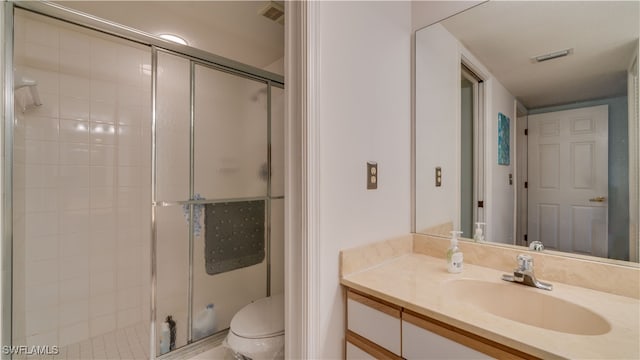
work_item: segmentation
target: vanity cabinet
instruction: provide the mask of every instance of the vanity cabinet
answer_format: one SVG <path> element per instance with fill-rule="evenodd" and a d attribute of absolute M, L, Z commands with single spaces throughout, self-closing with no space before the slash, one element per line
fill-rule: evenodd
<path fill-rule="evenodd" d="M 345 340 L 345 359 L 508 359 L 538 359 L 520 351 L 423 315 L 351 289 L 347 289 L 347 324 Z"/>
<path fill-rule="evenodd" d="M 462 344 L 469 340 L 460 335 L 454 331 L 443 327 L 432 322 L 405 312 L 402 316 L 402 339 L 403 357 L 408 360 L 429 358 L 430 359 L 493 359 L 489 356 Z M 462 343 L 456 342 L 450 338 L 458 338 Z"/>
<path fill-rule="evenodd" d="M 408 360 L 429 358 L 434 359 L 537 359 L 537 358 L 517 350 L 447 324 L 424 316 L 405 309 L 402 314 L 402 357 Z"/>
<path fill-rule="evenodd" d="M 348 288 L 347 297 L 346 346 L 346 359 L 401 359 L 401 307 L 365 295 Z"/>

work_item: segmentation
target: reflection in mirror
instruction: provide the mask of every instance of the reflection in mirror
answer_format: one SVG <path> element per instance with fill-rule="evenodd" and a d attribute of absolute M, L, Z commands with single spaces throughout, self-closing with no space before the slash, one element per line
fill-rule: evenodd
<path fill-rule="evenodd" d="M 525 246 L 534 241 L 541 241 L 545 248 L 571 253 L 638 262 L 638 173 L 639 163 L 638 88 L 639 2 L 525 2 L 487 2 L 416 32 L 415 71 L 415 217 L 416 232 L 446 236 L 450 230 L 462 230 L 465 238 L 472 238 L 476 222 L 485 222 L 485 241 Z M 433 178 L 437 168 L 441 175 Z"/>

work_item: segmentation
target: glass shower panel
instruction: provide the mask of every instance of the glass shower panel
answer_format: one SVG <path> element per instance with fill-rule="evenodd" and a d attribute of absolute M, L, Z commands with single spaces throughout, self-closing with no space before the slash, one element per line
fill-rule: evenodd
<path fill-rule="evenodd" d="M 203 66 L 197 65 L 195 69 L 195 122 L 194 126 L 195 136 L 195 176 L 194 183 L 195 193 L 207 199 L 231 199 L 267 196 L 267 153 L 268 149 L 267 118 L 267 84 Z"/>
<path fill-rule="evenodd" d="M 156 253 L 157 269 L 156 332 L 157 336 L 155 340 L 156 348 L 156 354 L 160 355 L 160 334 L 162 334 L 162 323 L 166 321 L 169 315 L 176 323 L 176 338 L 175 349 L 187 344 L 187 324 L 189 293 L 189 231 L 188 224 L 185 220 L 182 206 L 156 207 Z"/>
<path fill-rule="evenodd" d="M 284 149 L 284 89 L 273 86 L 271 88 L 271 148 L 271 165 L 272 169 L 271 190 L 271 197 L 277 197 L 284 196 L 284 161 L 285 163 Z"/>
<path fill-rule="evenodd" d="M 162 324 L 170 315 L 176 323 L 176 348 L 186 345 L 188 341 L 187 337 L 189 296 L 189 230 L 187 216 L 189 207 L 175 202 L 189 200 L 190 168 L 190 63 L 188 59 L 159 51 L 157 61 L 157 80 L 156 149 L 156 201 L 165 204 L 156 206 L 156 267 L 157 271 L 156 328 L 156 354 L 161 355 L 159 339 L 162 332 Z"/>
<path fill-rule="evenodd" d="M 159 51 L 158 60 L 156 135 L 157 173 L 156 177 L 157 191 L 156 201 L 184 201 L 189 199 L 190 161 L 190 62 L 184 58 Z"/>
<path fill-rule="evenodd" d="M 194 277 L 193 298 L 193 312 L 194 340 L 198 340 L 198 317 L 205 312 L 208 304 L 214 305 L 215 318 L 214 333 L 229 328 L 232 317 L 243 307 L 251 302 L 266 296 L 266 277 L 267 272 L 266 259 L 255 265 L 210 275 L 208 265 L 209 261 L 205 253 L 205 244 L 204 235 L 194 239 L 194 265 L 193 273 Z"/>
<path fill-rule="evenodd" d="M 268 203 L 266 198 L 268 181 L 268 104 L 266 83 L 197 65 L 195 69 L 195 99 L 194 146 L 195 156 L 194 185 L 195 193 L 212 202 L 222 199 L 231 200 L 227 202 L 196 206 L 197 212 L 201 212 L 202 227 L 199 232 L 194 232 L 193 340 L 199 337 L 208 304 L 212 304 L 216 320 L 213 332 L 227 329 L 235 313 L 249 303 L 267 295 L 267 239 Z"/>
<path fill-rule="evenodd" d="M 271 199 L 271 208 L 270 251 L 271 268 L 270 269 L 270 283 L 271 295 L 274 295 L 284 293 L 284 269 L 285 261 L 284 257 L 285 253 L 284 248 L 284 214 L 285 204 L 284 199 Z"/>

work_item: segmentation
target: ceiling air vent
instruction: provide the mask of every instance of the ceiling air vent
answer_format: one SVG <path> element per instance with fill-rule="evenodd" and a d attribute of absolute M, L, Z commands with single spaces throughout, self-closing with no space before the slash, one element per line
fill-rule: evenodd
<path fill-rule="evenodd" d="M 284 6 L 278 3 L 273 1 L 269 1 L 259 12 L 259 14 L 269 19 L 282 25 L 284 25 L 285 14 L 284 13 Z"/>
<path fill-rule="evenodd" d="M 542 55 L 541 55 L 531 58 L 531 61 L 535 63 L 536 62 L 542 62 L 558 58 L 567 56 L 573 53 L 573 48 L 569 48 L 571 49 L 566 49 Z"/>

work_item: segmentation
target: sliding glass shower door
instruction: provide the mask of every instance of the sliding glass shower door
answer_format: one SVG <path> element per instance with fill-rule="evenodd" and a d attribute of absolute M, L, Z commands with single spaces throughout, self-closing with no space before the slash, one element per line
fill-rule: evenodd
<path fill-rule="evenodd" d="M 267 295 L 267 260 L 266 256 L 268 236 L 267 219 L 267 192 L 269 180 L 268 139 L 268 88 L 265 82 L 234 75 L 202 65 L 195 65 L 194 137 L 193 198 L 206 200 L 207 204 L 199 205 L 202 222 L 198 237 L 194 237 L 193 286 L 193 314 L 195 327 L 197 316 L 203 312 L 208 304 L 214 305 L 216 320 L 216 330 L 229 328 L 232 316 L 245 305 Z"/>
<path fill-rule="evenodd" d="M 176 348 L 208 335 L 227 329 L 234 314 L 247 304 L 268 295 L 269 257 L 270 177 L 269 133 L 270 87 L 267 82 L 235 74 L 173 54 L 157 51 L 157 107 L 155 135 L 155 216 L 157 287 L 156 332 L 160 335 L 169 315 L 176 325 Z M 166 350 L 156 343 L 158 354 Z"/>

